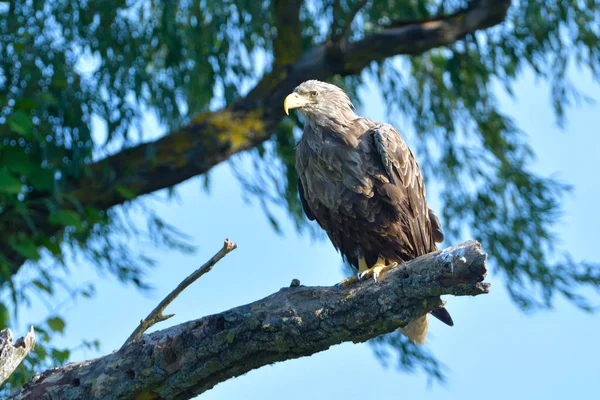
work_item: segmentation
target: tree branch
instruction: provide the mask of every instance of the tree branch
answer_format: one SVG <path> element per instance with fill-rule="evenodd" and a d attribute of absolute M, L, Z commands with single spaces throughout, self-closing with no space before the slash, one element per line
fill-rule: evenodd
<path fill-rule="evenodd" d="M 300 14 L 300 10 L 303 0 L 274 0 L 275 14 L 275 26 L 277 31 L 277 35 L 273 45 L 274 53 L 275 66 L 293 64 L 302 53 L 302 42 Z"/>
<path fill-rule="evenodd" d="M 174 314 L 163 315 L 163 312 L 170 303 L 190 285 L 205 274 L 211 271 L 214 265 L 237 247 L 235 243 L 225 239 L 223 246 L 219 251 L 204 264 L 185 279 L 154 308 L 145 319 L 141 320 L 139 325 L 124 343 L 123 347 L 129 343 L 139 340 L 142 335 L 152 326 L 159 322 L 166 320 L 174 316 Z"/>
<path fill-rule="evenodd" d="M 334 11 L 334 23 L 332 26 L 332 42 L 336 43 L 347 39 L 353 22 L 360 10 L 365 7 L 369 0 L 358 0 L 354 5 L 339 28 L 339 32 L 337 32 L 338 28 L 338 21 L 336 21 L 335 15 L 336 13 Z M 337 4 L 339 7 L 339 1 Z"/>
<path fill-rule="evenodd" d="M 334 0 L 332 6 L 332 21 L 330 26 L 330 30 L 329 34 L 332 39 L 336 36 L 336 33 L 340 25 L 341 21 L 341 10 L 342 12 L 341 0 Z"/>
<path fill-rule="evenodd" d="M 104 210 L 131 200 L 115 189 L 120 186 L 127 187 L 137 197 L 176 185 L 190 178 L 204 173 L 233 155 L 252 148 L 268 140 L 274 130 L 284 117 L 282 106 L 283 99 L 300 83 L 308 79 L 318 79 L 325 80 L 337 74 L 345 76 L 358 74 L 372 62 L 402 54 L 415 54 L 437 47 L 446 45 L 480 29 L 484 29 L 499 23 L 505 18 L 511 0 L 478 0 L 461 12 L 431 21 L 418 21 L 399 27 L 391 27 L 372 34 L 335 50 L 332 55 L 328 43 L 316 46 L 306 52 L 290 66 L 267 74 L 247 96 L 219 111 L 203 113 L 192 120 L 190 124 L 157 140 L 129 148 L 92 164 L 86 178 L 76 184 L 70 192 L 83 206 Z M 9 274 L 16 273 L 25 259 L 6 243 L 0 243 L 0 252 L 10 263 L 8 270 Z M 59 227 L 48 222 L 48 216 L 41 211 L 35 221 L 37 231 L 46 236 L 60 235 Z M 12 225 L 10 231 L 28 231 L 26 222 L 22 221 L 22 227 Z"/>
<path fill-rule="evenodd" d="M 371 34 L 362 40 L 350 44 L 345 54 L 343 74 L 356 74 L 374 61 L 379 61 L 398 54 L 415 54 L 422 53 L 432 48 L 449 45 L 475 31 L 491 27 L 503 21 L 510 5 L 511 1 L 478 0 L 471 3 L 466 10 L 448 16 L 425 21 L 415 21 L 411 23 L 402 22 L 400 26 L 392 26 L 379 32 Z M 368 53 L 372 57 L 365 57 Z"/>
<path fill-rule="evenodd" d="M 481 283 L 487 273 L 485 262 L 486 258 L 478 242 L 470 241 L 411 261 L 389 271 L 377 283 L 372 280 L 364 281 L 345 287 L 295 287 L 285 288 L 259 301 L 150 334 L 116 352 L 94 360 L 70 364 L 38 374 L 16 394 L 12 396 L 12 400 L 87 399 L 188 399 L 206 391 L 219 383 L 265 365 L 314 354 L 342 342 L 362 342 L 405 326 L 411 320 L 441 306 L 440 295 L 473 296 L 489 292 L 489 284 Z"/>
<path fill-rule="evenodd" d="M 12 332 L 7 328 L 0 331 L 0 386 L 8 378 L 35 346 L 35 333 L 32 325 L 26 336 L 20 338 L 13 344 L 13 339 Z"/>

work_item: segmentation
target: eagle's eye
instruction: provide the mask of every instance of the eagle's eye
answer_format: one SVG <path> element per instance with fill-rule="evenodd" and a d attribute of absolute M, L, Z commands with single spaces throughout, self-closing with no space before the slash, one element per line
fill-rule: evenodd
<path fill-rule="evenodd" d="M 310 96 L 313 98 L 315 98 L 319 95 L 318 91 L 314 90 L 310 92 Z"/>

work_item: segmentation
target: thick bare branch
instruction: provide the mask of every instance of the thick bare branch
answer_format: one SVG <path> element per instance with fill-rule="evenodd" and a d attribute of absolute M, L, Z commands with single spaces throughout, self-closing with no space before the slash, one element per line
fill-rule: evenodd
<path fill-rule="evenodd" d="M 138 326 L 125 342 L 123 346 L 131 342 L 139 340 L 142 335 L 152 326 L 159 322 L 166 320 L 174 316 L 174 314 L 165 315 L 163 312 L 170 303 L 189 286 L 205 274 L 211 271 L 214 265 L 237 247 L 235 243 L 225 239 L 223 246 L 218 252 L 199 268 L 196 270 L 185 279 L 156 306 L 145 319 L 141 320 Z"/>
<path fill-rule="evenodd" d="M 0 385 L 7 379 L 24 359 L 33 349 L 35 346 L 35 334 L 32 326 L 25 337 L 19 338 L 13 345 L 13 337 L 10 329 L 3 329 L 0 333 Z"/>
<path fill-rule="evenodd" d="M 450 16 L 424 21 L 415 21 L 411 23 L 401 23 L 401 26 L 393 25 L 386 29 L 370 35 L 359 41 L 350 44 L 344 56 L 341 74 L 356 74 L 374 61 L 379 61 L 398 54 L 416 54 L 424 52 L 435 47 L 445 46 L 453 43 L 469 34 L 481 29 L 488 28 L 503 21 L 510 5 L 511 1 L 479 0 L 473 3 L 464 11 L 456 13 Z"/>
<path fill-rule="evenodd" d="M 511 0 L 477 0 L 462 12 L 430 21 L 416 21 L 400 26 L 393 26 L 341 47 L 332 48 L 327 44 L 314 47 L 306 52 L 290 66 L 280 69 L 275 69 L 264 77 L 246 97 L 220 111 L 204 113 L 193 119 L 189 125 L 158 140 L 130 148 L 92 164 L 90 172 L 84 180 L 73 185 L 72 193 L 83 207 L 93 207 L 104 210 L 129 200 L 116 187 L 125 186 L 137 197 L 176 185 L 190 178 L 204 173 L 233 155 L 252 148 L 266 141 L 284 117 L 282 106 L 283 99 L 301 82 L 308 79 L 327 79 L 335 75 L 357 75 L 372 62 L 401 54 L 415 54 L 452 43 L 470 33 L 498 24 L 505 18 Z M 10 273 L 15 274 L 25 259 L 6 244 L 0 244 L 0 253 L 11 262 Z M 41 216 L 36 223 L 36 230 L 48 236 L 60 233 L 55 225 L 50 224 L 47 217 Z M 12 226 L 12 230 L 28 231 L 23 220 L 23 228 Z"/>
<path fill-rule="evenodd" d="M 447 249 L 426 255 L 389 271 L 377 283 L 372 280 L 359 282 L 346 287 L 287 287 L 259 301 L 218 314 L 185 323 L 147 335 L 116 352 L 100 358 L 80 363 L 73 363 L 36 375 L 19 393 L 12 396 L 12 400 L 77 399 L 189 399 L 226 380 L 271 363 L 310 355 L 342 342 L 362 342 L 379 335 L 392 332 L 441 305 L 440 295 L 473 296 L 489 292 L 489 285 L 482 282 L 487 272 L 485 263 L 486 257 L 477 242 L 471 241 Z"/>
<path fill-rule="evenodd" d="M 277 36 L 274 41 L 273 48 L 274 54 L 275 66 L 287 65 L 294 64 L 302 52 L 302 41 L 300 15 L 300 10 L 303 0 L 274 0 L 275 14 L 275 25 L 277 32 Z"/>

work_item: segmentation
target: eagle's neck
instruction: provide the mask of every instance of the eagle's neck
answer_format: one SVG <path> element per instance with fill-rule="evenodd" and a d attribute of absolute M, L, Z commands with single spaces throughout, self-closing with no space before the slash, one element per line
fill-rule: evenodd
<path fill-rule="evenodd" d="M 307 142 L 311 143 L 311 147 L 315 147 L 324 142 L 344 144 L 353 147 L 358 146 L 358 139 L 356 133 L 356 129 L 353 129 L 357 116 L 350 110 L 349 114 L 343 115 L 338 114 L 338 117 L 326 117 L 322 116 L 318 118 L 306 118 L 303 137 Z"/>

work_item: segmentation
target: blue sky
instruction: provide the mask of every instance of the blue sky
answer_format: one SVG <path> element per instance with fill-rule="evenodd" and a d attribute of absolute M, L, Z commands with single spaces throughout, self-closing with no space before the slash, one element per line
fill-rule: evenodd
<path fill-rule="evenodd" d="M 203 399 L 236 399 L 240 398 L 285 399 L 328 398 L 369 399 L 394 397 L 428 399 L 475 399 L 485 395 L 486 399 L 525 398 L 563 399 L 567 396 L 580 397 L 597 392 L 600 318 L 583 312 L 559 299 L 554 310 L 525 315 L 510 302 L 501 280 L 493 275 L 487 279 L 493 284 L 491 294 L 477 297 L 446 298 L 456 326 L 449 328 L 435 320 L 431 323 L 427 346 L 447 367 L 448 383 L 428 385 L 425 375 L 400 373 L 392 366 L 384 369 L 367 344 L 343 344 L 313 356 L 268 366 L 221 384 L 203 395 Z M 331 285 L 344 278 L 339 257 L 328 241 L 318 242 L 296 234 L 291 223 L 283 219 L 283 237 L 275 234 L 258 204 L 246 204 L 228 165 L 220 165 L 211 172 L 212 187 L 209 193 L 204 192 L 200 179 L 192 179 L 178 187 L 179 201 L 155 202 L 155 208 L 162 217 L 192 237 L 199 250 L 195 255 L 185 256 L 174 252 L 158 253 L 152 248 L 135 247 L 155 256 L 158 265 L 148 276 L 156 290 L 147 295 L 117 283 L 113 278 L 100 277 L 85 263 L 75 265 L 69 279 L 75 282 L 94 281 L 97 290 L 95 298 L 80 301 L 64 309 L 68 322 L 65 336 L 59 339 L 61 344 L 76 345 L 82 340 L 101 339 L 101 352 L 79 351 L 72 356 L 73 361 L 106 354 L 119 347 L 143 317 L 184 278 L 215 252 L 227 236 L 240 247 L 176 299 L 166 312 L 177 314 L 173 319 L 158 325 L 157 329 L 218 312 L 265 297 L 298 277 L 304 285 Z M 596 178 L 600 165 L 599 105 L 590 105 L 568 110 L 566 130 L 557 129 L 549 98 L 549 87 L 536 84 L 527 73 L 516 87 L 517 102 L 500 95 L 503 112 L 513 116 L 527 133 L 538 157 L 534 167 L 538 173 L 555 175 L 576 187 L 565 203 L 565 216 L 557 227 L 564 248 L 568 248 L 577 260 L 599 261 L 596 237 L 600 218 L 597 212 L 597 200 L 600 196 L 600 180 Z M 385 120 L 381 99 L 371 88 L 361 93 L 368 106 L 358 112 L 372 119 Z M 585 76 L 572 74 L 573 81 L 593 98 L 600 100 L 600 87 Z M 44 318 L 48 310 L 38 303 L 22 315 L 23 322 Z M 150 117 L 144 127 L 158 136 L 162 131 Z M 441 207 L 433 200 L 432 209 Z"/>

